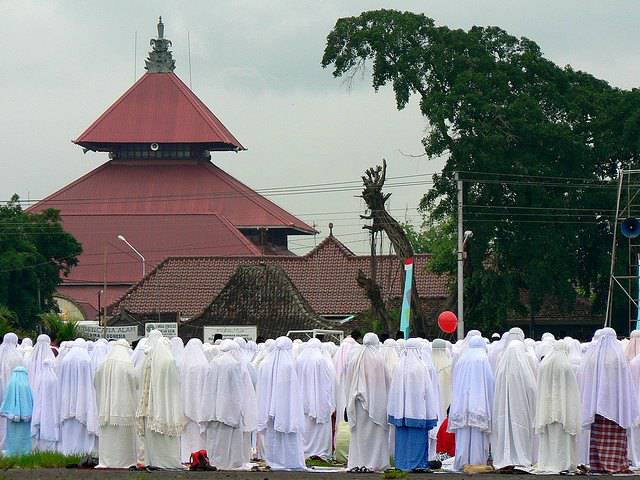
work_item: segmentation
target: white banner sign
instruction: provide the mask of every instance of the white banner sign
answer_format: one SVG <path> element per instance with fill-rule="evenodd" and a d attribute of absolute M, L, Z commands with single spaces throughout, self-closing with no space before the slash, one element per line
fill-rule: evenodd
<path fill-rule="evenodd" d="M 257 326 L 231 326 L 228 325 L 224 326 L 203 326 L 203 342 L 213 343 L 215 334 L 221 334 L 223 339 L 228 338 L 242 337 L 246 340 L 251 340 L 255 341 L 257 336 Z"/>
<path fill-rule="evenodd" d="M 145 323 L 145 336 L 148 336 L 152 330 L 159 330 L 164 336 L 169 338 L 178 336 L 178 324 L 175 322 L 166 322 L 162 323 Z"/>
<path fill-rule="evenodd" d="M 125 339 L 130 342 L 132 342 L 138 339 L 138 328 L 136 325 L 130 326 L 115 326 L 107 327 L 83 325 L 79 325 L 78 328 L 82 337 L 88 340 L 96 340 L 100 338 L 104 338 L 109 340 L 116 339 Z"/>

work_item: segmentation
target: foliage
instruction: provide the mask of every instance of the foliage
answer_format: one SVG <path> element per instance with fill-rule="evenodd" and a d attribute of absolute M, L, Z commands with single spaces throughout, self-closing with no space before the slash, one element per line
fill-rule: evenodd
<path fill-rule="evenodd" d="M 40 319 L 43 325 L 50 337 L 52 341 L 58 344 L 63 341 L 75 340 L 79 335 L 78 326 L 77 322 L 63 320 L 57 313 L 48 312 L 40 315 Z"/>
<path fill-rule="evenodd" d="M 12 468 L 32 469 L 43 468 L 65 468 L 67 465 L 80 463 L 82 460 L 81 456 L 70 455 L 66 455 L 56 452 L 39 451 L 28 454 L 17 456 L 6 456 L 0 457 L 0 469 L 4 470 Z"/>
<path fill-rule="evenodd" d="M 50 209 L 39 213 L 27 213 L 22 210 L 18 201 L 18 196 L 14 196 L 11 202 L 4 206 L 0 206 L 0 302 L 14 312 L 17 317 L 15 321 L 16 326 L 26 329 L 32 329 L 36 326 L 40 312 L 54 310 L 53 293 L 61 281 L 61 275 L 68 275 L 72 267 L 77 264 L 77 257 L 82 251 L 80 244 L 69 234 L 64 231 L 58 211 Z"/>
<path fill-rule="evenodd" d="M 465 282 L 466 319 L 470 326 L 503 322 L 509 312 L 524 309 L 535 316 L 546 298 L 553 298 L 565 309 L 574 305 L 577 290 L 594 299 L 600 308 L 607 292 L 615 187 L 610 183 L 620 167 L 637 168 L 640 145 L 640 90 L 620 90 L 586 73 L 555 65 L 543 56 L 537 44 L 526 38 L 517 38 L 497 27 L 473 27 L 467 31 L 440 26 L 424 15 L 390 10 L 366 11 L 359 16 L 339 19 L 327 38 L 322 66 L 333 65 L 333 75 L 352 77 L 371 61 L 373 89 L 388 85 L 393 88 L 398 109 L 405 108 L 413 94 L 418 96 L 420 110 L 429 124 L 423 142 L 427 157 L 447 159 L 442 173 L 433 176 L 434 186 L 422 199 L 421 208 L 438 226 L 434 234 L 444 241 L 443 230 L 456 216 L 456 170 L 465 180 L 465 228 L 474 230 L 474 238 L 469 244 L 469 280 Z M 446 270 L 453 272 L 456 266 L 448 264 Z"/>
<path fill-rule="evenodd" d="M 318 467 L 323 468 L 330 468 L 343 467 L 343 464 L 334 460 L 326 460 L 319 457 L 313 457 L 305 459 L 305 463 L 308 468 Z"/>
<path fill-rule="evenodd" d="M 11 332 L 16 322 L 17 317 L 16 317 L 15 313 L 5 306 L 0 304 L 0 337 L 3 337 L 6 333 Z"/>

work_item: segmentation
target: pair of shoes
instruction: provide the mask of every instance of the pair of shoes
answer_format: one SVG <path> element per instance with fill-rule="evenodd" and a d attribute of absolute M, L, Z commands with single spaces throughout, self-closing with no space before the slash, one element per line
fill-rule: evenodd
<path fill-rule="evenodd" d="M 374 473 L 373 470 L 371 470 L 364 466 L 360 467 L 355 467 L 349 470 L 350 473 Z"/>

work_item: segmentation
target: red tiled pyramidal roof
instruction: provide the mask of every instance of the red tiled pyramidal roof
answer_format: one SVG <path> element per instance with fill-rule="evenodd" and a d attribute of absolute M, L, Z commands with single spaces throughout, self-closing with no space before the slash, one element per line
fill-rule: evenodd
<path fill-rule="evenodd" d="M 201 100 L 180 80 L 178 76 L 172 73 L 146 73 L 116 101 L 89 127 L 73 142 L 91 150 L 109 150 L 115 144 L 143 143 L 174 144 L 178 143 L 199 144 L 206 150 L 219 151 L 236 151 L 245 149 L 240 143 Z"/>
<path fill-rule="evenodd" d="M 69 214 L 82 214 L 179 213 L 190 214 L 214 213 L 223 216 L 237 228 L 285 228 L 299 234 L 314 234 L 314 229 L 208 161 L 168 161 L 164 160 L 128 161 L 111 160 L 29 208 L 32 213 L 49 208 L 59 209 L 63 217 Z"/>
<path fill-rule="evenodd" d="M 329 236 L 308 254 L 298 257 L 269 256 L 253 257 L 192 256 L 167 258 L 143 281 L 134 286 L 118 301 L 112 305 L 112 312 L 116 313 L 124 309 L 134 314 L 141 314 L 153 312 L 180 312 L 181 316 L 192 317 L 202 312 L 221 291 L 239 266 L 262 264 L 279 266 L 283 269 L 316 313 L 323 316 L 356 314 L 369 308 L 369 301 L 357 284 L 356 278 L 359 268 L 366 274 L 370 275 L 370 257 L 355 255 L 333 236 Z M 402 264 L 396 255 L 378 256 L 377 280 L 381 287 L 384 300 L 395 299 L 402 296 Z M 415 256 L 416 285 L 421 298 L 442 298 L 448 295 L 447 277 L 429 272 L 425 267 L 431 255 L 423 254 Z"/>

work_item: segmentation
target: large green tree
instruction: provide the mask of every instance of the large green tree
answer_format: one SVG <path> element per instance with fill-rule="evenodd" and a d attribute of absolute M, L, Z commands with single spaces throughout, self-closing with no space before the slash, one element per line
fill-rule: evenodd
<path fill-rule="evenodd" d="M 58 211 L 51 209 L 38 213 L 28 213 L 22 210 L 15 195 L 13 200 L 0 208 L 0 304 L 15 313 L 14 321 L 18 327 L 25 329 L 33 329 L 39 321 L 39 314 L 54 309 L 53 293 L 61 281 L 61 277 L 68 274 L 73 266 L 77 265 L 77 257 L 82 251 L 80 244 L 68 233 L 64 231 Z"/>
<path fill-rule="evenodd" d="M 322 66 L 333 66 L 333 76 L 351 78 L 370 63 L 374 90 L 389 84 L 393 88 L 398 110 L 406 107 L 414 95 L 428 126 L 423 142 L 427 157 L 447 159 L 443 171 L 433 177 L 434 187 L 422 198 L 421 207 L 441 229 L 456 218 L 456 185 L 453 172 L 460 172 L 464 181 L 465 228 L 475 232 L 469 247 L 471 272 L 465 286 L 466 316 L 471 325 L 486 326 L 499 325 L 511 310 L 535 316 L 547 297 L 569 309 L 574 305 L 576 292 L 590 297 L 599 308 L 606 296 L 615 192 L 611 181 L 620 167 L 637 167 L 640 147 L 640 91 L 617 89 L 589 74 L 559 66 L 544 57 L 535 41 L 510 35 L 499 27 L 472 27 L 468 31 L 435 25 L 433 20 L 421 14 L 389 10 L 367 11 L 356 17 L 339 19 L 327 38 Z"/>

